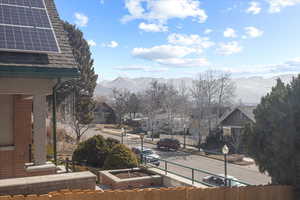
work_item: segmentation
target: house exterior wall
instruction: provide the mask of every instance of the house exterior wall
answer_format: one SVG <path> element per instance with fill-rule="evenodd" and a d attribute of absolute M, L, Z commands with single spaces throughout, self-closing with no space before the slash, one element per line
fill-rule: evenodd
<path fill-rule="evenodd" d="M 14 144 L 13 143 L 13 96 L 11 95 L 1 95 L 0 93 L 0 146 L 5 146 Z"/>
<path fill-rule="evenodd" d="M 29 162 L 29 144 L 31 144 L 32 138 L 31 111 L 32 113 L 32 100 L 27 100 L 23 99 L 21 95 L 14 95 L 13 98 L 14 105 L 13 118 L 13 144 L 8 147 L 0 149 L 0 179 L 7 178 L 17 177 L 21 177 L 26 176 L 25 163 Z"/>
<path fill-rule="evenodd" d="M 1 76 L 0 81 L 0 94 L 27 94 L 31 95 L 38 94 L 50 94 L 52 93 L 52 89 L 55 84 L 55 82 L 51 79 L 36 79 L 16 78 L 2 78 Z"/>

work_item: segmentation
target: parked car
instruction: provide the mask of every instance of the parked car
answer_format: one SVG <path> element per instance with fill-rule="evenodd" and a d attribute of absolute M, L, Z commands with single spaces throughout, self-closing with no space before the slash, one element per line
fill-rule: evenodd
<path fill-rule="evenodd" d="M 153 165 L 159 166 L 160 163 L 159 158 L 160 160 L 160 156 L 158 155 L 152 150 L 148 148 L 143 148 L 143 151 L 141 151 L 141 147 L 133 147 L 132 150 L 140 159 L 142 153 L 143 160 L 144 160 L 148 163 L 155 164 Z"/>
<path fill-rule="evenodd" d="M 219 187 L 221 187 L 225 186 L 225 179 L 223 174 L 219 174 L 218 176 L 207 176 L 203 178 L 203 182 Z M 228 180 L 227 181 L 227 186 L 232 187 L 237 187 L 246 186 L 243 184 L 238 182 L 238 181 L 239 180 L 232 176 L 227 176 Z"/>
<path fill-rule="evenodd" d="M 160 140 L 157 143 L 157 148 L 160 149 L 164 149 L 171 150 L 169 149 L 178 150 L 180 147 L 180 143 L 177 139 L 165 138 Z"/>

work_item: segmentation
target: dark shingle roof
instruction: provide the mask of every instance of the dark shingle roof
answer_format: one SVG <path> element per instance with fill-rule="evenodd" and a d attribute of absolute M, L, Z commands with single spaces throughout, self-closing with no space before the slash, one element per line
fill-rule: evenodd
<path fill-rule="evenodd" d="M 8 67 L 12 68 L 14 67 L 19 68 L 23 68 L 27 67 L 32 68 L 32 67 L 37 68 L 49 68 L 60 71 L 64 70 L 69 71 L 76 68 L 76 64 L 75 60 L 73 56 L 72 50 L 69 44 L 67 36 L 63 28 L 62 22 L 61 22 L 53 0 L 45 0 L 45 3 L 48 10 L 49 16 L 51 20 L 61 51 L 60 53 L 38 54 L 29 53 L 9 52 L 0 52 L 0 71 L 2 70 L 7 71 Z"/>
<path fill-rule="evenodd" d="M 246 116 L 251 120 L 254 122 L 256 121 L 255 118 L 254 112 L 253 112 L 256 107 L 257 106 L 238 106 L 224 114 L 219 121 L 219 125 L 221 123 L 231 115 L 234 111 L 239 110 Z"/>

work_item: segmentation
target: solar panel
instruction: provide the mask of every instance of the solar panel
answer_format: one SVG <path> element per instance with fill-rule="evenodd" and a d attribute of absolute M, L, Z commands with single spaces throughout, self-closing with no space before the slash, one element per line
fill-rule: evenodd
<path fill-rule="evenodd" d="M 33 9 L 26 7 L 18 7 L 6 5 L 1 5 L 0 3 L 0 13 L 2 13 L 0 16 L 0 24 L 14 25 L 25 26 L 41 27 L 46 28 L 51 28 L 47 13 L 44 9 Z"/>
<path fill-rule="evenodd" d="M 59 48 L 57 42 L 56 37 L 54 32 L 46 9 L 43 0 L 0 0 L 0 50 L 5 51 L 18 51 L 42 53 L 53 52 L 59 52 Z"/>
<path fill-rule="evenodd" d="M 14 5 L 19 6 L 33 7 L 38 8 L 45 8 L 44 5 L 44 4 L 43 0 L 0 0 L 0 4 Z"/>
<path fill-rule="evenodd" d="M 56 41 L 51 29 L 41 29 L 37 28 L 33 29 L 28 27 L 24 27 L 4 26 L 0 25 L 0 49 L 5 50 L 9 49 L 12 50 L 19 50 L 33 52 L 58 52 L 59 50 L 56 44 Z"/>

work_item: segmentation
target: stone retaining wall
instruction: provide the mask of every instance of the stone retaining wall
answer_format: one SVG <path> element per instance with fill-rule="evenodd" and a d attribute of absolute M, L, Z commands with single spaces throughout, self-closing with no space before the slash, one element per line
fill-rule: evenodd
<path fill-rule="evenodd" d="M 1 179 L 0 184 L 0 195 L 16 195 L 20 194 L 24 195 L 33 194 L 46 194 L 50 192 L 65 189 L 79 189 L 83 190 L 86 189 L 94 190 L 96 185 L 96 176 L 90 172 L 80 172 L 76 173 L 71 173 L 51 175 L 20 178 L 8 179 Z"/>

